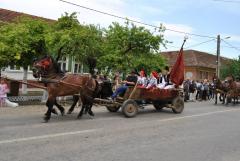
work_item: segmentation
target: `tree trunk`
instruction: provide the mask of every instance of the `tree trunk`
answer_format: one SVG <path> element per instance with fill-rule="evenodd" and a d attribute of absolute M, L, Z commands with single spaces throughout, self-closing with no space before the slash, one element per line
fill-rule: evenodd
<path fill-rule="evenodd" d="M 22 81 L 27 83 L 27 77 L 28 71 L 28 67 L 24 67 L 23 79 L 24 80 Z M 27 94 L 27 84 L 22 84 L 22 94 Z"/>
<path fill-rule="evenodd" d="M 83 62 L 81 65 L 81 74 L 83 74 Z"/>

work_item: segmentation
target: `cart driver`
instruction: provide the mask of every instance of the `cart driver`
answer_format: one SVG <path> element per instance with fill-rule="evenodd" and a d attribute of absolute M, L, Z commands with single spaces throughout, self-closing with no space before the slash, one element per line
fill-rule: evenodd
<path fill-rule="evenodd" d="M 115 99 L 119 94 L 121 94 L 125 93 L 128 87 L 131 86 L 135 86 L 135 83 L 136 85 L 138 79 L 136 75 L 136 72 L 134 71 L 133 70 L 127 78 L 125 78 L 127 79 L 121 82 L 124 83 L 123 85 L 116 89 L 116 90 L 111 97 L 111 99 Z"/>

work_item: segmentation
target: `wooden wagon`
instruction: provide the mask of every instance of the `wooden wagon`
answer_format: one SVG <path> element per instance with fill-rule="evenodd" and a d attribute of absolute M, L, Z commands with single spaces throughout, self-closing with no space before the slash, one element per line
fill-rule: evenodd
<path fill-rule="evenodd" d="M 134 117 L 138 113 L 138 109 L 144 107 L 142 106 L 148 104 L 146 105 L 152 104 L 155 108 L 156 110 L 160 110 L 165 107 L 167 108 L 171 108 L 174 113 L 180 113 L 182 112 L 184 108 L 183 93 L 181 89 L 175 89 L 177 88 L 169 89 L 160 89 L 158 88 L 148 89 L 135 86 L 136 87 L 129 87 L 125 93 L 123 97 L 117 97 L 115 101 L 114 101 L 103 99 L 96 98 L 95 103 L 106 106 L 107 109 L 111 112 L 117 112 L 121 107 L 123 114 L 127 117 Z"/>

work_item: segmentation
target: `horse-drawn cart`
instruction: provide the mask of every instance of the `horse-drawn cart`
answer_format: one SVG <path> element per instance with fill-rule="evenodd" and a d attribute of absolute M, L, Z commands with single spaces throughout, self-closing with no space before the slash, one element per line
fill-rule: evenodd
<path fill-rule="evenodd" d="M 171 108 L 174 113 L 180 113 L 183 111 L 184 107 L 184 103 L 182 95 L 182 91 L 183 90 L 174 88 L 172 89 L 160 89 L 158 88 L 148 89 L 135 86 L 133 89 L 133 87 L 129 87 L 125 93 L 123 97 L 117 97 L 117 99 L 113 101 L 105 99 L 103 99 L 95 98 L 95 103 L 106 106 L 107 109 L 111 112 L 117 112 L 121 107 L 123 114 L 127 117 L 134 117 L 138 113 L 138 109 L 144 106 L 142 105 L 144 104 L 152 104 L 155 108 L 156 110 L 160 110 L 165 107 L 167 108 Z"/>

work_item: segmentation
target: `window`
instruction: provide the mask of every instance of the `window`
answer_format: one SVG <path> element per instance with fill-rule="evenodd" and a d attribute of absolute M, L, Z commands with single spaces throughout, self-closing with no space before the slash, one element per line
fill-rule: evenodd
<path fill-rule="evenodd" d="M 74 69 L 74 73 L 78 73 L 78 64 L 75 64 Z"/>
<path fill-rule="evenodd" d="M 67 65 L 67 58 L 65 57 L 61 57 L 63 58 L 59 60 L 58 63 L 59 66 L 61 70 L 65 72 L 66 71 L 68 70 Z"/>
<path fill-rule="evenodd" d="M 205 79 L 208 79 L 208 72 L 205 72 Z"/>
<path fill-rule="evenodd" d="M 81 73 L 81 65 L 82 65 L 79 61 L 75 59 L 74 69 L 74 73 Z"/>
<path fill-rule="evenodd" d="M 186 78 L 188 79 L 192 79 L 193 75 L 193 73 L 191 72 L 186 72 Z"/>
<path fill-rule="evenodd" d="M 20 70 L 20 66 L 14 65 L 10 65 L 10 70 Z"/>
<path fill-rule="evenodd" d="M 204 71 L 200 71 L 200 79 L 204 80 L 202 79 L 208 79 L 209 75 L 209 73 Z"/>

